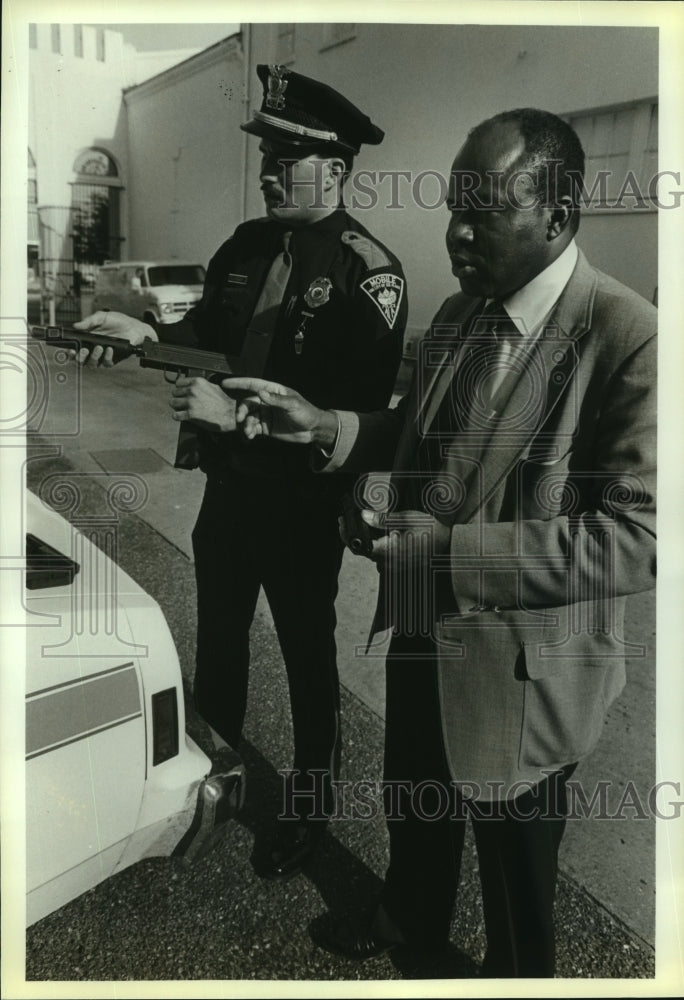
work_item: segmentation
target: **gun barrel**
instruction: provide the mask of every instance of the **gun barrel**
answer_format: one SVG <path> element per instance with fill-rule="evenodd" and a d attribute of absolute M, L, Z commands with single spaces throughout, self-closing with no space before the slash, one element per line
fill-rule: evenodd
<path fill-rule="evenodd" d="M 216 352 L 205 351 L 180 345 L 159 343 L 147 340 L 140 349 L 140 363 L 142 367 L 149 367 L 163 369 L 171 371 L 202 371 L 216 374 L 228 375 L 246 374 L 241 369 L 239 358 L 229 358 Z"/>

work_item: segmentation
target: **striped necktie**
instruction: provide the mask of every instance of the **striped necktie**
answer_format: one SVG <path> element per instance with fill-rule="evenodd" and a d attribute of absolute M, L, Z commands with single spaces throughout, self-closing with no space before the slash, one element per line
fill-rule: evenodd
<path fill-rule="evenodd" d="M 416 469 L 424 476 L 437 473 L 442 466 L 445 448 L 457 437 L 467 451 L 478 448 L 484 436 L 489 435 L 496 412 L 493 406 L 496 394 L 511 366 L 511 350 L 510 338 L 519 333 L 499 302 L 493 302 L 472 320 L 467 338 L 455 359 L 453 376 L 430 426 L 426 428 L 416 455 Z"/>
<path fill-rule="evenodd" d="M 512 339 L 521 336 L 500 302 L 492 301 L 473 323 L 465 350 L 465 356 L 459 366 L 457 384 L 460 389 L 461 430 L 468 432 L 489 431 L 492 418 L 496 415 L 495 403 L 497 394 L 507 374 L 511 369 Z"/>

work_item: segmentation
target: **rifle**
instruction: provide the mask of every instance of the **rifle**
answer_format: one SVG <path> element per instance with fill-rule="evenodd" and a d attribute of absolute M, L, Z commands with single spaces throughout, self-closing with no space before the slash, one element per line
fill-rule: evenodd
<path fill-rule="evenodd" d="M 250 373 L 246 370 L 244 359 L 182 346 L 147 340 L 139 345 L 133 345 L 124 340 L 92 332 L 54 326 L 31 326 L 31 334 L 34 338 L 45 341 L 49 345 L 77 350 L 83 347 L 103 346 L 113 348 L 115 362 L 133 356 L 138 358 L 141 367 L 157 369 L 178 374 L 198 376 L 211 380 L 217 376 L 245 375 Z M 199 460 L 197 452 L 197 436 L 194 428 L 181 423 L 176 457 L 174 464 L 177 468 L 191 469 L 197 467 Z"/>
<path fill-rule="evenodd" d="M 77 349 L 98 346 L 113 348 L 115 362 L 133 356 L 137 357 L 141 367 L 151 368 L 188 375 L 200 375 L 208 379 L 219 374 L 224 377 L 248 374 L 242 359 L 238 357 L 228 357 L 223 354 L 149 340 L 135 346 L 124 340 L 92 332 L 54 326 L 31 326 L 32 336 L 54 346 Z"/>

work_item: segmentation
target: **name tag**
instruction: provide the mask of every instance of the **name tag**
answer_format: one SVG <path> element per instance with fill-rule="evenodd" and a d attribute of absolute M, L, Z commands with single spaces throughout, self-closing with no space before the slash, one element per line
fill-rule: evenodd
<path fill-rule="evenodd" d="M 246 285 L 248 280 L 248 276 L 240 274 L 230 273 L 228 276 L 227 283 L 237 285 Z"/>

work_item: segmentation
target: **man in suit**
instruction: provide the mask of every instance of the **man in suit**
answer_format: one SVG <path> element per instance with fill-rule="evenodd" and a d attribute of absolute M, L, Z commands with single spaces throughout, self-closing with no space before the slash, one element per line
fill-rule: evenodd
<path fill-rule="evenodd" d="M 244 370 L 289 383 L 320 406 L 369 410 L 388 405 L 401 359 L 407 304 L 404 275 L 399 260 L 344 209 L 343 186 L 362 144 L 380 144 L 385 134 L 359 109 L 330 86 L 280 66 L 263 64 L 256 69 L 264 91 L 261 106 L 241 128 L 259 138 L 262 157 L 259 176 L 267 215 L 241 224 L 210 260 L 201 302 L 178 323 L 165 329 L 165 337 L 241 359 Z M 349 488 L 346 477 L 325 479 L 312 473 L 306 453 L 267 439 L 249 447 L 234 426 L 234 403 L 219 386 L 199 377 L 178 379 L 171 400 L 174 419 L 181 422 L 182 468 L 199 464 L 207 477 L 206 492 L 193 534 L 198 606 L 197 663 L 194 684 L 195 703 L 219 740 L 238 748 L 246 712 L 250 653 L 249 633 L 261 586 L 267 597 L 286 666 L 294 735 L 294 762 L 283 793 L 275 842 L 257 863 L 260 875 L 278 880 L 296 874 L 320 841 L 333 805 L 332 786 L 338 774 L 341 734 L 335 638 L 337 581 L 344 549 L 336 527 L 341 495 Z M 121 314 L 98 312 L 75 326 L 138 342 L 155 333 L 148 326 Z M 98 346 L 86 363 L 111 363 Z"/>
<path fill-rule="evenodd" d="M 375 627 L 392 626 L 387 668 L 385 807 L 390 839 L 390 861 L 380 901 L 364 922 L 335 921 L 317 936 L 322 947 L 360 960 L 400 946 L 427 953 L 445 948 L 456 892 L 466 819 L 473 822 L 479 861 L 487 937 L 484 976 L 552 976 L 554 972 L 553 908 L 559 846 L 566 822 L 566 780 L 599 738 L 607 709 L 625 684 L 624 604 L 626 595 L 652 588 L 655 574 L 654 510 L 656 310 L 642 298 L 590 266 L 574 242 L 580 215 L 576 196 L 585 161 L 577 135 L 565 122 L 548 112 L 520 108 L 489 119 L 471 131 L 453 163 L 448 202 L 447 248 L 462 291 L 446 300 L 423 341 L 411 390 L 395 409 L 369 414 L 319 410 L 286 387 L 253 380 L 231 381 L 230 386 L 253 393 L 237 410 L 247 438 L 264 434 L 319 445 L 321 470 L 391 469 L 388 512 L 363 512 L 375 535 L 371 555 L 382 571 Z"/>

